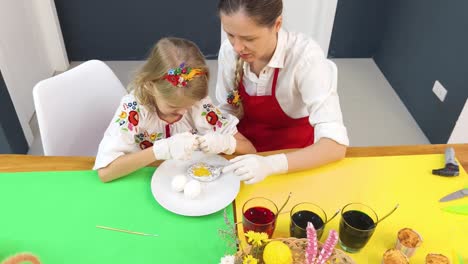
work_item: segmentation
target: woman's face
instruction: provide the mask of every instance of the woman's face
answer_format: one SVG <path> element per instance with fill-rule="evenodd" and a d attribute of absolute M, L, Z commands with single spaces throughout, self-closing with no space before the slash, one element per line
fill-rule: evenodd
<path fill-rule="evenodd" d="M 282 17 L 280 16 L 272 27 L 260 26 L 253 19 L 249 17 L 242 11 L 239 11 L 233 14 L 227 15 L 221 12 L 220 16 L 222 25 L 224 30 L 227 34 L 228 38 L 234 49 L 244 61 L 251 63 L 257 61 L 264 61 L 268 62 L 271 58 L 276 48 L 277 34 L 281 26 L 282 21 Z"/>

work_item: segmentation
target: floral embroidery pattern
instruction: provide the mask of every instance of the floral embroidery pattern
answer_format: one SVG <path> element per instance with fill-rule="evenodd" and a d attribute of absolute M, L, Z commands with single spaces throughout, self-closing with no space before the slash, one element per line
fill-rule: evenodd
<path fill-rule="evenodd" d="M 140 111 L 136 101 L 125 103 L 122 106 L 122 110 L 115 121 L 115 123 L 118 123 L 122 131 L 134 131 L 138 133 L 138 127 Z"/>
<path fill-rule="evenodd" d="M 198 134 L 198 130 L 196 128 L 192 128 L 189 132 L 194 135 L 197 135 Z"/>
<path fill-rule="evenodd" d="M 206 121 L 211 125 L 213 126 L 213 130 L 216 131 L 217 128 L 222 128 L 222 127 L 227 125 L 228 121 L 227 119 L 218 108 L 211 104 L 205 104 L 203 105 L 203 109 L 204 111 L 200 114 L 205 117 Z"/>
<path fill-rule="evenodd" d="M 143 133 L 139 133 L 134 135 L 134 138 L 135 142 L 142 150 L 148 148 L 152 146 L 154 142 L 163 138 L 163 133 L 151 133 L 151 134 L 146 131 Z"/>
<path fill-rule="evenodd" d="M 240 94 L 238 90 L 239 89 L 234 89 L 229 92 L 227 98 L 227 103 L 229 104 L 237 107 L 240 106 L 241 101 Z"/>

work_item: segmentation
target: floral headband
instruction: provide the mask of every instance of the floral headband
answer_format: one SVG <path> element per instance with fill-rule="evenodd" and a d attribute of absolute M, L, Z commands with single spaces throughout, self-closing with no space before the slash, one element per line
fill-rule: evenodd
<path fill-rule="evenodd" d="M 167 73 L 163 78 L 164 79 L 170 82 L 173 86 L 180 87 L 186 87 L 188 81 L 192 80 L 194 77 L 207 74 L 203 70 L 199 68 L 195 68 L 185 67 L 185 63 L 183 63 L 177 68 L 173 68 L 169 69 Z"/>

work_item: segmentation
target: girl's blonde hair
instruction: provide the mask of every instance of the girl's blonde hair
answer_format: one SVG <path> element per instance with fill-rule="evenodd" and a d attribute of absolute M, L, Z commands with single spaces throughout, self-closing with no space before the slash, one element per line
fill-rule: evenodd
<path fill-rule="evenodd" d="M 130 86 L 129 89 L 134 91 L 135 97 L 139 103 L 155 111 L 157 108 L 155 98 L 160 96 L 166 101 L 174 105 L 178 106 L 182 100 L 181 97 L 185 97 L 194 100 L 198 101 L 204 98 L 208 95 L 208 87 L 209 71 L 203 55 L 197 46 L 191 41 L 184 39 L 183 38 L 163 38 L 156 43 L 144 65 L 140 68 Z M 165 78 L 169 70 L 177 68 L 183 63 L 187 67 L 200 69 L 204 74 L 195 77 L 186 83 L 188 84 L 184 87 L 175 86 Z"/>

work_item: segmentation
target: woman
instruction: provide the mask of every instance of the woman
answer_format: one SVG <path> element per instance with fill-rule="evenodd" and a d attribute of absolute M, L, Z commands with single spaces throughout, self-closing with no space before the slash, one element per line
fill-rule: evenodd
<path fill-rule="evenodd" d="M 346 129 L 343 124 L 336 86 L 336 74 L 333 70 L 334 64 L 327 59 L 317 43 L 303 34 L 289 33 L 282 29 L 282 0 L 263 0 L 259 1 L 239 0 L 220 0 L 218 10 L 223 28 L 229 39 L 222 44 L 219 54 L 219 68 L 216 92 L 218 101 L 223 102 L 221 108 L 239 117 L 238 130 L 252 142 L 258 151 L 266 151 L 284 149 L 299 148 L 292 152 L 267 156 L 251 155 L 240 156 L 232 160 L 230 165 L 225 168 L 224 172 L 232 171 L 248 184 L 259 182 L 269 175 L 317 167 L 344 158 L 349 142 Z"/>

